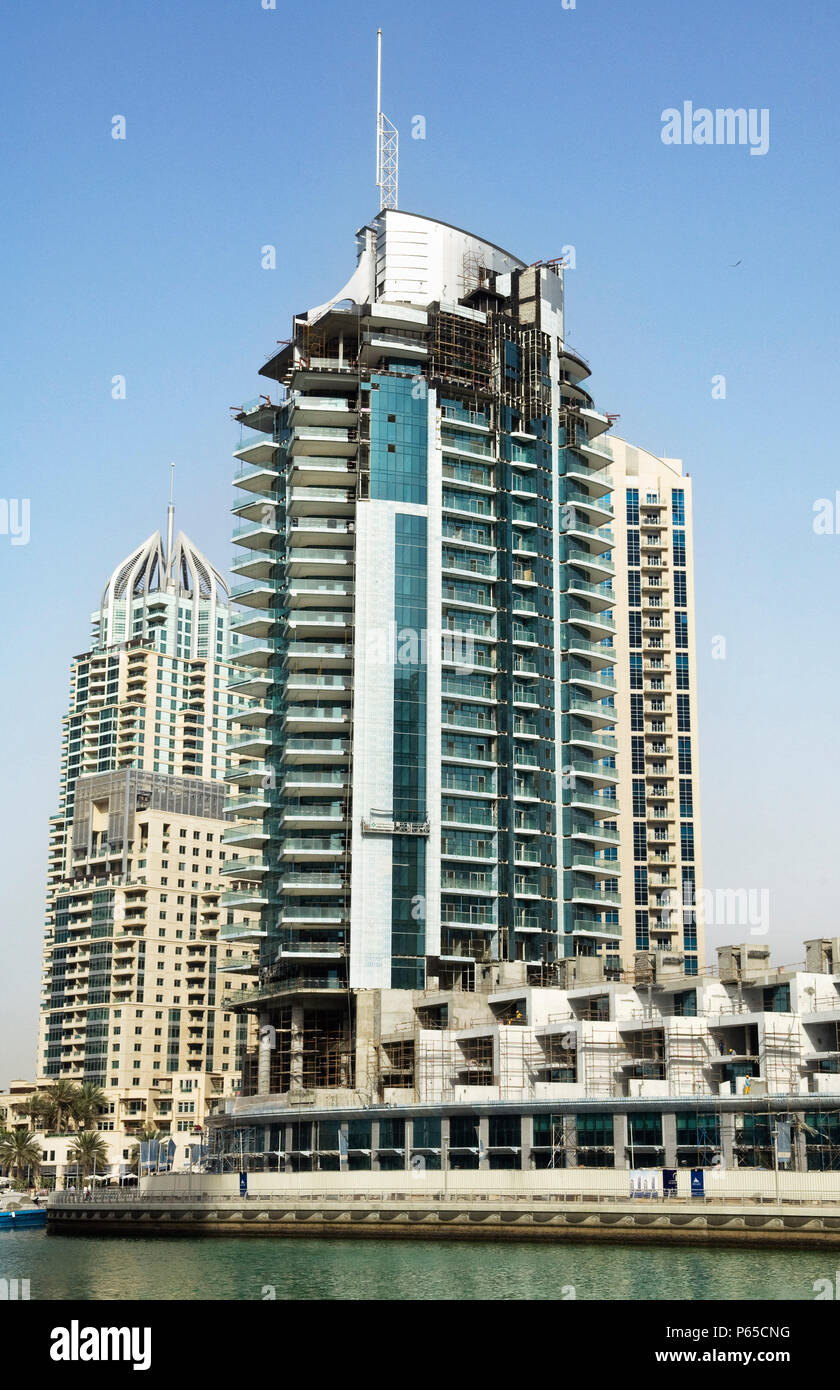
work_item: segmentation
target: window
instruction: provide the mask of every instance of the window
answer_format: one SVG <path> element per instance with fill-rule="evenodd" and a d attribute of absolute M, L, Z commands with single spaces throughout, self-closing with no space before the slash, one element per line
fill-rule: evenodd
<path fill-rule="evenodd" d="M 649 919 L 647 910 L 636 910 L 635 915 L 636 950 L 649 950 L 650 946 L 649 929 Z"/>
<path fill-rule="evenodd" d="M 647 906 L 648 896 L 648 875 L 646 867 L 642 867 L 637 865 L 634 869 L 634 880 L 635 900 L 636 904 Z"/>
<path fill-rule="evenodd" d="M 634 860 L 645 862 L 647 859 L 647 836 L 646 827 L 644 823 L 635 822 L 633 826 L 634 854 Z"/>
<path fill-rule="evenodd" d="M 681 857 L 683 861 L 694 861 L 694 837 L 693 824 L 689 823 L 682 823 L 680 827 L 681 851 Z"/>
<path fill-rule="evenodd" d="M 679 731 L 687 731 L 691 729 L 690 712 L 690 697 L 686 694 L 677 694 L 677 727 Z"/>
<path fill-rule="evenodd" d="M 639 526 L 639 490 L 629 488 L 626 490 L 627 526 Z"/>
<path fill-rule="evenodd" d="M 687 580 L 685 571 L 679 570 L 674 572 L 674 601 L 676 606 L 684 608 L 687 604 Z"/>
<path fill-rule="evenodd" d="M 631 708 L 631 729 L 634 731 L 641 731 L 644 729 L 643 706 L 643 696 L 640 694 L 631 694 L 630 700 Z"/>
<path fill-rule="evenodd" d="M 595 1112 L 576 1116 L 577 1165 L 584 1167 L 614 1167 L 614 1139 L 613 1118 L 612 1114 Z"/>
<path fill-rule="evenodd" d="M 633 737 L 631 743 L 631 747 L 632 773 L 643 773 L 645 765 L 644 739 L 639 737 Z"/>
<path fill-rule="evenodd" d="M 627 537 L 627 562 L 630 567 L 638 567 L 640 564 L 640 539 L 638 531 L 633 530 L 628 532 Z"/>
<path fill-rule="evenodd" d="M 685 532 L 675 530 L 673 534 L 673 549 L 674 565 L 684 567 L 686 563 L 685 538 Z"/>
<path fill-rule="evenodd" d="M 678 769 L 680 774 L 692 774 L 691 742 L 689 738 L 681 738 L 678 739 Z"/>
<path fill-rule="evenodd" d="M 641 653 L 630 653 L 630 688 L 634 690 L 641 690 L 643 686 L 642 657 Z"/>
<path fill-rule="evenodd" d="M 645 785 L 644 780 L 638 779 L 634 779 L 632 783 L 632 791 L 633 815 L 637 817 L 644 817 L 646 808 Z"/>
<path fill-rule="evenodd" d="M 672 489 L 672 520 L 675 527 L 685 525 L 685 494 L 683 489 Z"/>
<path fill-rule="evenodd" d="M 680 817 L 689 818 L 693 816 L 693 807 L 692 784 L 690 780 L 680 779 L 679 785 L 680 795 Z"/>
<path fill-rule="evenodd" d="M 687 653 L 676 653 L 676 681 L 678 690 L 687 690 L 689 687 L 689 659 Z"/>
<path fill-rule="evenodd" d="M 662 1114 L 644 1113 L 630 1114 L 628 1118 L 628 1141 L 634 1147 L 640 1146 L 658 1148 L 662 1146 Z"/>
<path fill-rule="evenodd" d="M 675 612 L 675 646 L 678 648 L 688 648 L 688 618 L 686 613 Z"/>
<path fill-rule="evenodd" d="M 764 1012 L 787 1013 L 791 1011 L 790 983 L 780 984 L 763 990 L 763 1006 Z"/>
<path fill-rule="evenodd" d="M 630 607 L 639 607 L 641 602 L 640 579 L 640 572 L 632 568 L 628 573 L 628 601 Z"/>
<path fill-rule="evenodd" d="M 521 1147 L 521 1120 L 519 1115 L 491 1115 L 489 1121 L 489 1147 Z"/>

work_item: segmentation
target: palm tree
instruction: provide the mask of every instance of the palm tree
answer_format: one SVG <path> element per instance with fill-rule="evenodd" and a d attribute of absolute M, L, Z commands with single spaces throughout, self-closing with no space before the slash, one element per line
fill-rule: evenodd
<path fill-rule="evenodd" d="M 107 1107 L 108 1101 L 104 1090 L 93 1082 L 84 1082 L 78 1088 L 76 1096 L 73 1102 L 73 1119 L 85 1129 L 90 1127 L 100 1113 Z"/>
<path fill-rule="evenodd" d="M 21 1114 L 28 1116 L 32 1123 L 34 1130 L 48 1130 L 53 1122 L 55 1107 L 52 1098 L 48 1092 L 42 1091 L 34 1091 L 28 1098 L 17 1107 Z"/>
<path fill-rule="evenodd" d="M 100 1132 L 95 1130 L 83 1130 L 76 1134 L 68 1150 L 68 1160 L 81 1166 L 83 1177 L 95 1171 L 97 1167 L 104 1169 L 108 1164 L 108 1147 Z"/>
<path fill-rule="evenodd" d="M 5 1134 L 0 1143 L 0 1165 L 9 1170 L 12 1176 L 17 1179 L 22 1179 L 25 1172 L 30 1169 L 33 1175 L 38 1173 L 42 1160 L 42 1149 L 33 1132 L 18 1131 Z"/>
<path fill-rule="evenodd" d="M 66 1121 L 72 1116 L 79 1092 L 79 1088 L 73 1083 L 67 1080 L 59 1080 L 48 1090 L 48 1095 L 54 1106 L 54 1121 L 57 1132 L 61 1134 L 66 1126 Z"/>

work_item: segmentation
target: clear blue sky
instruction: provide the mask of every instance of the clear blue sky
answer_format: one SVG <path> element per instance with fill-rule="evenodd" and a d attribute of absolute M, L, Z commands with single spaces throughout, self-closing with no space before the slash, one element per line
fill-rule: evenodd
<path fill-rule="evenodd" d="M 178 522 L 222 568 L 230 557 L 231 405 L 258 393 L 257 368 L 275 341 L 288 336 L 291 313 L 321 302 L 342 285 L 353 264 L 353 232 L 377 210 L 372 178 L 376 24 L 385 27 L 384 108 L 402 132 L 400 205 L 476 231 L 532 261 L 575 245 L 578 267 L 567 278 L 569 340 L 592 361 L 595 396 L 632 442 L 683 459 L 694 478 L 705 878 L 709 887 L 769 888 L 773 899 L 769 942 L 777 960 L 799 960 L 801 937 L 837 931 L 837 583 L 840 537 L 813 534 L 813 502 L 840 489 L 833 404 L 837 396 L 837 199 L 839 11 L 833 0 L 579 0 L 503 5 L 487 0 L 400 6 L 320 2 L 263 9 L 259 0 L 182 0 L 148 5 L 122 0 L 7 0 L 0 28 L 5 58 L 0 126 L 5 221 L 0 273 L 6 329 L 0 387 L 5 425 L 2 496 L 31 499 L 31 542 L 14 548 L 0 535 L 5 652 L 0 678 L 3 759 L 0 1084 L 33 1072 L 48 821 L 57 804 L 60 733 L 70 657 L 88 646 L 88 617 L 115 562 L 163 522 L 170 458 L 178 462 Z M 756 158 L 743 147 L 664 147 L 660 113 L 688 99 L 696 106 L 770 108 L 770 153 Z M 278 270 L 260 269 L 260 247 L 276 245 Z M 410 139 L 411 116 L 426 116 L 426 141 Z M 111 377 L 126 376 L 126 400 L 111 400 Z M 727 376 L 727 400 L 712 399 L 713 375 Z M 112 116 L 126 117 L 126 141 L 111 139 Z M 727 639 L 726 661 L 710 659 L 715 635 Z"/>

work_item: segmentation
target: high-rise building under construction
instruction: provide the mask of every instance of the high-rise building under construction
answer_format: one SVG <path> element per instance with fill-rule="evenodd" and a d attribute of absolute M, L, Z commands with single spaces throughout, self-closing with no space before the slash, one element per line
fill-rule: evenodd
<path fill-rule="evenodd" d="M 235 693 L 251 699 L 232 740 L 235 826 L 228 835 L 254 852 L 239 870 L 239 905 L 262 916 L 261 982 L 247 1006 L 260 1014 L 265 1042 L 249 1088 L 262 1091 L 349 1082 L 358 992 L 378 989 L 469 990 L 492 962 L 517 963 L 524 982 L 551 983 L 564 956 L 596 957 L 604 975 L 617 977 L 640 947 L 688 950 L 687 968 L 697 968 L 696 935 L 642 931 L 625 885 L 634 880 L 633 828 L 623 817 L 632 786 L 620 784 L 622 737 L 630 738 L 631 666 L 624 629 L 653 621 L 628 606 L 627 553 L 616 548 L 610 420 L 586 389 L 590 366 L 565 340 L 563 264 L 528 264 L 488 241 L 429 218 L 387 208 L 358 233 L 356 272 L 330 301 L 294 320 L 292 335 L 261 368 L 267 392 L 240 409 L 233 597 L 242 607 Z M 678 684 L 649 714 L 651 814 L 670 804 L 655 793 L 680 779 L 658 750 L 668 738 L 670 760 L 695 736 L 696 723 L 672 742 Z M 668 861 L 678 884 L 681 845 L 650 833 L 660 874 Z M 652 529 L 642 529 L 640 545 L 666 569 L 670 563 Z M 676 648 L 692 651 L 693 620 L 681 616 Z"/>

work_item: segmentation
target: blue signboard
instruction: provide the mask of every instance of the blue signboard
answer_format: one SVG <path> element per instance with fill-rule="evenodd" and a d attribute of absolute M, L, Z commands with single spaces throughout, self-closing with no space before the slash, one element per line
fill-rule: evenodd
<path fill-rule="evenodd" d="M 239 1177 L 239 1190 L 240 1196 L 247 1196 L 247 1172 L 240 1172 Z"/>
<path fill-rule="evenodd" d="M 673 1196 L 677 1196 L 677 1170 L 667 1168 L 663 1170 L 663 1188 L 665 1197 Z"/>
<path fill-rule="evenodd" d="M 691 1171 L 691 1197 L 704 1197 L 704 1171 L 700 1168 L 693 1168 Z"/>

